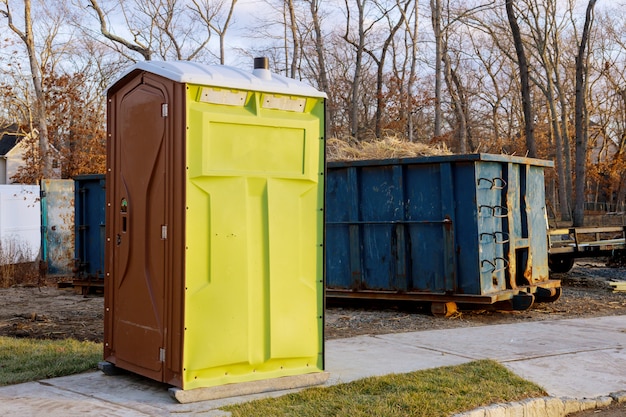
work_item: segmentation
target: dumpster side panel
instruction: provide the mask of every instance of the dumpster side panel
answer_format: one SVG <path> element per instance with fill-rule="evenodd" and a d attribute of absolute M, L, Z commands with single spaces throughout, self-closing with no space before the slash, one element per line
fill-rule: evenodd
<path fill-rule="evenodd" d="M 47 272 L 52 275 L 71 276 L 74 264 L 74 242 L 75 238 L 74 229 L 74 184 L 73 180 L 53 179 L 43 179 L 41 185 L 44 196 L 41 203 L 46 206 L 41 210 L 44 214 L 43 223 L 44 230 L 43 237 L 44 252 L 47 265 Z"/>
<path fill-rule="evenodd" d="M 450 240 L 452 236 L 447 232 L 445 220 L 447 216 L 453 216 L 453 207 L 445 207 L 442 197 L 442 185 L 451 180 L 447 175 L 442 164 L 425 164 L 423 165 L 408 165 L 404 166 L 406 181 L 406 204 L 408 236 L 407 240 L 409 251 L 408 260 L 411 266 L 411 283 L 408 289 L 436 293 L 445 291 L 447 286 L 447 278 L 454 279 L 452 270 L 448 270 L 448 275 L 443 272 L 447 269 L 445 265 L 449 260 L 449 253 L 445 250 L 446 244 L 453 244 Z M 449 265 L 452 269 L 455 265 Z"/>
<path fill-rule="evenodd" d="M 74 178 L 75 186 L 75 257 L 77 264 L 77 270 L 76 275 L 83 278 L 91 278 L 104 279 L 104 257 L 105 235 L 105 175 L 82 175 Z"/>
<path fill-rule="evenodd" d="M 548 254 L 547 239 L 545 238 L 547 227 L 545 197 L 544 172 L 543 167 L 526 164 L 513 164 L 509 163 L 508 166 L 506 195 L 509 212 L 505 223 L 508 234 L 509 243 L 506 245 L 508 252 L 509 267 L 508 272 L 509 288 L 539 283 L 549 279 L 547 258 Z"/>
<path fill-rule="evenodd" d="M 509 264 L 504 255 L 504 244 L 507 235 L 504 229 L 504 221 L 507 217 L 510 209 L 507 205 L 502 192 L 507 186 L 503 178 L 503 169 L 507 168 L 507 164 L 486 161 L 475 164 L 475 183 L 477 211 L 477 236 L 475 236 L 479 253 L 478 262 L 478 269 L 480 273 L 480 294 L 488 294 L 506 289 L 506 271 Z"/>
<path fill-rule="evenodd" d="M 403 291 L 420 291 L 432 293 L 441 293 L 455 290 L 457 278 L 454 234 L 455 210 L 453 175 L 450 164 L 379 164 L 371 166 L 358 164 L 343 163 L 328 165 L 327 221 L 327 282 L 329 288 L 346 290 Z"/>
<path fill-rule="evenodd" d="M 406 289 L 406 274 L 403 280 L 396 280 L 397 268 L 397 263 L 401 256 L 397 249 L 405 250 L 404 245 L 399 249 L 396 231 L 398 225 L 404 220 L 404 203 L 401 171 L 399 175 L 395 175 L 396 170 L 402 168 L 389 165 L 376 167 L 362 167 L 360 174 L 360 187 L 357 195 L 367 198 L 361 198 L 359 206 L 360 214 L 359 218 L 362 223 L 362 237 L 363 253 L 367 255 L 363 259 L 363 270 L 364 278 L 361 284 L 361 289 L 369 289 L 373 290 L 388 289 L 399 290 Z"/>
<path fill-rule="evenodd" d="M 457 255 L 458 275 L 458 282 L 457 293 L 462 294 L 481 295 L 481 283 L 480 279 L 481 273 L 479 267 L 478 226 L 477 219 L 479 215 L 479 206 L 476 195 L 476 175 L 474 161 L 459 161 L 452 164 L 453 177 L 452 192 L 454 196 L 456 220 L 454 225 L 455 239 L 455 250 Z"/>
<path fill-rule="evenodd" d="M 517 261 L 519 249 L 525 247 L 527 243 L 522 231 L 522 215 L 519 209 L 521 206 L 522 183 L 520 177 L 520 168 L 514 164 L 508 163 L 506 173 L 505 171 L 507 184 L 506 191 L 506 199 L 509 210 L 508 216 L 505 220 L 505 228 L 508 234 L 508 238 L 509 242 L 506 244 L 507 256 L 509 266 L 507 279 L 509 288 L 514 288 L 519 284 L 523 284 L 522 280 L 520 280 L 520 276 L 523 277 L 523 267 L 518 273 L 518 263 Z"/>
<path fill-rule="evenodd" d="M 326 249 L 327 253 L 326 262 L 326 287 L 331 288 L 360 288 L 362 277 L 361 247 L 360 228 L 358 223 L 359 207 L 357 171 L 355 167 L 350 168 L 339 168 L 328 171 L 326 181 Z"/>
<path fill-rule="evenodd" d="M 527 176 L 526 207 L 529 212 L 528 216 L 531 257 L 530 268 L 532 268 L 531 274 L 533 283 L 541 282 L 549 279 L 548 258 L 548 248 L 547 238 L 544 237 L 547 233 L 548 226 L 547 221 L 547 212 L 545 204 L 545 186 L 544 171 L 541 167 L 531 166 L 525 166 L 528 172 Z"/>
<path fill-rule="evenodd" d="M 183 389 L 188 389 L 315 372 L 323 370 L 323 169 L 324 153 L 323 100 L 307 98 L 306 108 L 303 113 L 263 108 L 264 94 L 252 91 L 245 92 L 245 103 L 240 106 L 200 102 L 201 87 L 190 85 L 188 92 L 188 159 L 187 195 L 185 328 Z"/>

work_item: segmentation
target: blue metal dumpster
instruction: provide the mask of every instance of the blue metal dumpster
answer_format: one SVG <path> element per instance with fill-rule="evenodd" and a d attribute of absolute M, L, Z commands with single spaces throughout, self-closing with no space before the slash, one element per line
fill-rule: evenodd
<path fill-rule="evenodd" d="M 105 174 L 93 174 L 91 175 L 82 175 L 74 177 L 75 203 L 75 251 L 74 286 L 81 289 L 84 294 L 91 288 L 103 288 L 104 282 L 104 256 L 105 234 Z"/>
<path fill-rule="evenodd" d="M 428 301 L 433 302 L 433 312 L 440 311 L 438 307 L 452 303 L 486 304 L 503 303 L 514 309 L 526 309 L 535 301 L 554 301 L 560 296 L 560 281 L 549 279 L 545 207 L 544 168 L 552 166 L 552 162 L 527 158 L 486 154 L 473 154 L 373 161 L 329 162 L 327 168 L 326 213 L 326 297 L 336 297 Z"/>

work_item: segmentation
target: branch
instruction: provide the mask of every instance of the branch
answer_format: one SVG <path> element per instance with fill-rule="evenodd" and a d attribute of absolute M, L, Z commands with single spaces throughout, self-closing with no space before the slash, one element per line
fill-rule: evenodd
<path fill-rule="evenodd" d="M 150 60 L 151 58 L 152 52 L 149 48 L 134 44 L 121 37 L 120 37 L 109 32 L 106 21 L 106 17 L 96 0 L 89 0 L 92 8 L 94 9 L 98 16 L 101 26 L 101 32 L 103 36 L 112 41 L 120 44 L 133 51 L 137 52 L 142 55 L 145 60 Z"/>
<path fill-rule="evenodd" d="M 7 18 L 8 25 L 11 30 L 18 35 L 23 42 L 27 42 L 26 34 L 14 25 L 13 21 L 13 17 L 9 5 L 8 0 L 1 0 L 0 3 L 5 4 L 5 9 L 0 10 L 0 14 Z"/>

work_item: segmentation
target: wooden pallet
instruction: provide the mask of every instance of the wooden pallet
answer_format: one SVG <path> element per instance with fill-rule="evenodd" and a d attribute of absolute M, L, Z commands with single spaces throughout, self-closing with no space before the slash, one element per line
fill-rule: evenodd
<path fill-rule="evenodd" d="M 626 292 L 626 281 L 610 281 L 608 282 L 611 287 L 613 287 L 613 292 Z"/>
<path fill-rule="evenodd" d="M 59 282 L 57 285 L 58 288 L 68 288 L 72 287 L 75 293 L 85 295 L 95 294 L 102 295 L 104 292 L 104 281 L 100 279 L 75 279 L 70 282 Z"/>

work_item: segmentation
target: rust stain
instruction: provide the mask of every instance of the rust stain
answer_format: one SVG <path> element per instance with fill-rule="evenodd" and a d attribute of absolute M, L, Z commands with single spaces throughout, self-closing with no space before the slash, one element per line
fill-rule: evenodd
<path fill-rule="evenodd" d="M 526 268 L 524 271 L 524 277 L 528 283 L 528 284 L 532 284 L 533 280 L 532 279 L 532 270 L 533 272 L 532 263 L 532 255 L 530 251 L 529 250 Z"/>

